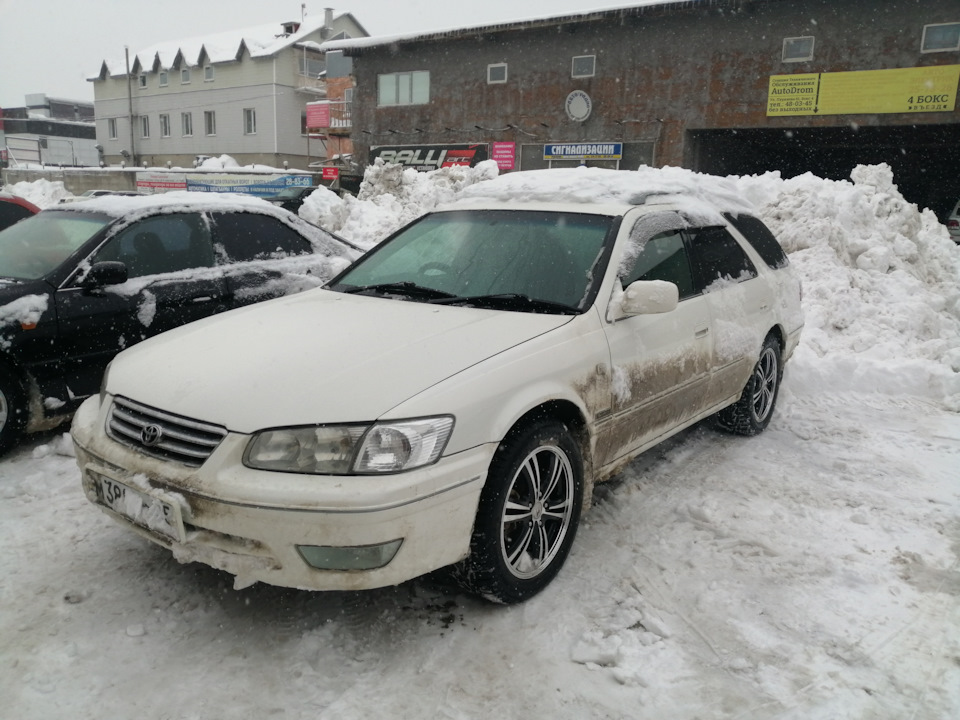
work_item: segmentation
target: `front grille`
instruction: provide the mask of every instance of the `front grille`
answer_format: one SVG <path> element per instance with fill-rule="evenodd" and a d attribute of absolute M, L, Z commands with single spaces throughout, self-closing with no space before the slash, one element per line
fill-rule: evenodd
<path fill-rule="evenodd" d="M 145 454 L 158 458 L 177 462 L 193 467 L 200 466 L 228 433 L 223 427 L 193 420 L 164 412 L 118 396 L 114 398 L 107 422 L 108 433 L 112 438 Z"/>

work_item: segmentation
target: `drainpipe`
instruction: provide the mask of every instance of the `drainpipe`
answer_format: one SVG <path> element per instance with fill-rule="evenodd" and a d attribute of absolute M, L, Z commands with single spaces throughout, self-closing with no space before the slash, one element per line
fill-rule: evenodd
<path fill-rule="evenodd" d="M 128 109 L 128 119 L 130 134 L 130 146 L 131 162 L 134 167 L 137 163 L 137 157 L 134 144 L 134 121 L 132 97 L 132 79 L 130 74 L 129 47 L 125 46 L 126 73 L 127 77 Z"/>

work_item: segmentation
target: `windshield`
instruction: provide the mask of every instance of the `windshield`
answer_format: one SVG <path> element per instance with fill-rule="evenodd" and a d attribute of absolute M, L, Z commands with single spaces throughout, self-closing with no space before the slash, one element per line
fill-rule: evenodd
<path fill-rule="evenodd" d="M 368 253 L 331 285 L 331 289 L 347 292 L 391 295 L 422 302 L 468 305 L 534 312 L 583 311 L 589 300 L 613 217 L 578 213 L 513 210 L 465 210 L 430 214 L 402 231 L 398 235 Z"/>
<path fill-rule="evenodd" d="M 0 232 L 0 277 L 30 280 L 44 277 L 59 266 L 73 253 L 103 228 L 115 220 L 107 216 L 84 213 L 49 211 L 39 213 Z"/>

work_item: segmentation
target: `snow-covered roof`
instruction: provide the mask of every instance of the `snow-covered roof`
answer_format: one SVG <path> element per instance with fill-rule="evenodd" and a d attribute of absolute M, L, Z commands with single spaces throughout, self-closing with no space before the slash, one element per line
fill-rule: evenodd
<path fill-rule="evenodd" d="M 505 20 L 499 23 L 476 26 L 429 30 L 396 35 L 355 38 L 328 41 L 321 46 L 324 51 L 344 50 L 351 54 L 360 54 L 363 49 L 403 42 L 454 38 L 459 36 L 519 29 L 570 22 L 581 22 L 597 20 L 614 15 L 637 15 L 656 9 L 674 9 L 717 6 L 739 4 L 740 0 L 633 0 L 615 5 L 608 4 L 592 9 L 585 9 L 577 13 L 555 16 L 524 17 Z"/>
<path fill-rule="evenodd" d="M 324 26 L 325 19 L 322 14 L 305 18 L 295 33 L 283 34 L 284 23 L 277 22 L 155 44 L 130 55 L 130 71 L 161 69 L 168 70 L 176 66 L 195 67 L 206 61 L 214 64 L 239 60 L 245 51 L 253 58 L 269 57 L 288 47 L 305 41 Z M 126 74 L 126 58 L 105 59 L 97 75 L 88 79 L 94 80 L 104 76 L 122 76 Z M 334 17 L 335 21 L 342 18 L 350 18 L 354 24 L 359 25 L 350 13 L 343 13 Z"/>

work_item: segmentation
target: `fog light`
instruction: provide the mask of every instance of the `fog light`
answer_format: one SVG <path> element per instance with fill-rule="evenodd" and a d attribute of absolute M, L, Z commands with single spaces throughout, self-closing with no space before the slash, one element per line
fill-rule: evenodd
<path fill-rule="evenodd" d="M 357 570 L 370 570 L 383 567 L 393 560 L 402 543 L 402 539 L 398 539 L 383 544 L 351 547 L 297 546 L 298 551 L 303 559 L 312 567 L 317 569 L 342 571 Z"/>

